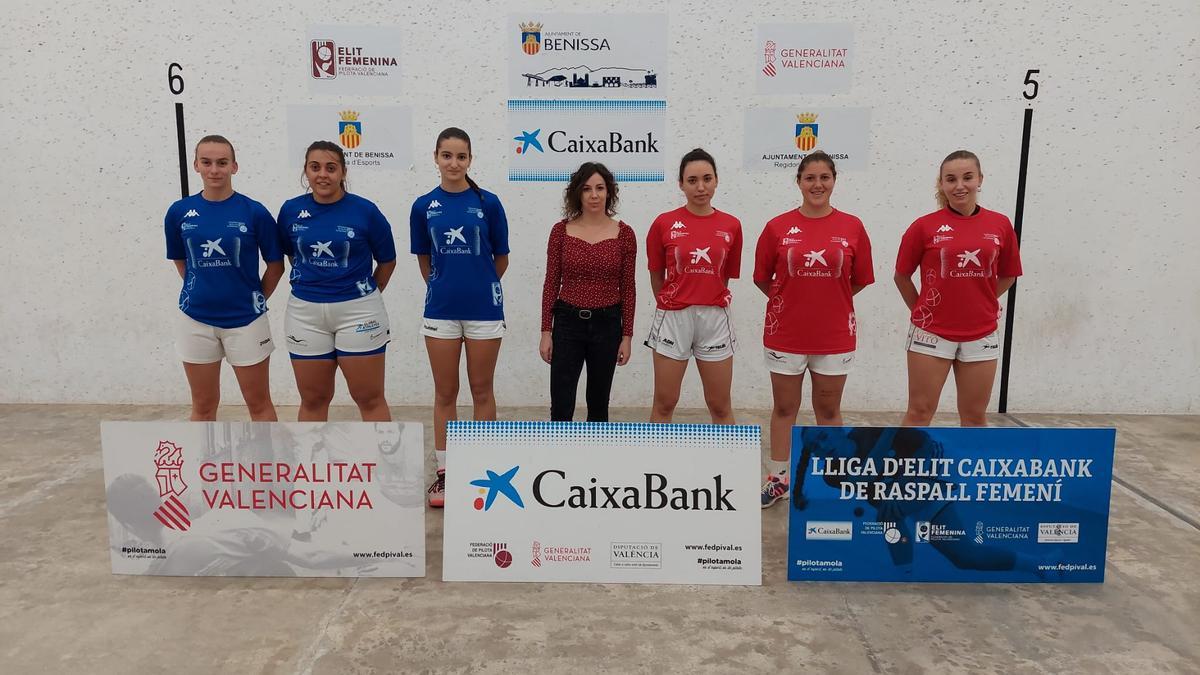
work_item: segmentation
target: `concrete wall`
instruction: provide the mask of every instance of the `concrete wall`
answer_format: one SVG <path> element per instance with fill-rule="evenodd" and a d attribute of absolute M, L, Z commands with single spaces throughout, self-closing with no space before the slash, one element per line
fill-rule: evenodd
<path fill-rule="evenodd" d="M 670 16 L 668 152 L 672 159 L 698 144 L 713 152 L 722 166 L 716 206 L 740 216 L 746 231 L 745 278 L 733 283 L 742 350 L 736 358 L 735 405 L 767 407 L 771 398 L 758 347 L 764 300 L 748 279 L 754 242 L 765 220 L 799 202 L 789 177 L 741 171 L 743 110 L 748 105 L 866 106 L 872 108 L 871 167 L 839 178 L 833 202 L 864 220 L 875 245 L 878 283 L 859 294 L 860 356 L 844 397 L 847 409 L 903 409 L 906 389 L 902 349 L 906 312 L 890 280 L 899 235 L 915 217 L 933 209 L 932 187 L 940 157 L 961 146 L 980 154 L 986 179 L 980 203 L 1011 215 L 1015 198 L 1026 69 L 1041 69 L 1030 157 L 1023 254 L 1026 273 L 1019 286 L 1010 405 L 1012 411 L 1200 411 L 1200 242 L 1197 213 L 1200 7 L 1194 2 L 917 2 L 893 6 L 859 0 L 821 5 L 761 1 L 751 10 L 717 3 L 615 1 L 609 11 L 662 11 Z M 0 362 L 0 402 L 184 402 L 188 394 L 170 337 L 179 280 L 163 256 L 162 213 L 179 194 L 173 102 L 185 102 L 189 143 L 206 133 L 224 133 L 236 141 L 241 168 L 234 187 L 275 208 L 298 192 L 301 160 L 286 153 L 286 104 L 344 102 L 309 95 L 303 58 L 308 24 L 400 24 L 406 95 L 367 103 L 412 105 L 415 154 L 408 171 L 351 177 L 354 190 L 376 201 L 396 227 L 398 248 L 407 251 L 407 212 L 412 199 L 438 182 L 431 156 L 435 132 L 453 123 L 475 136 L 474 176 L 508 205 L 513 253 L 506 285 L 509 326 L 496 378 L 500 404 L 548 405 L 547 369 L 536 356 L 545 235 L 559 208 L 561 184 L 508 184 L 503 41 L 513 39 L 506 14 L 568 9 L 555 3 L 290 3 L 286 10 L 244 3 L 147 3 L 120 0 L 110 3 L 25 4 L 0 18 L 5 39 L 0 77 L 6 190 L 0 209 L 6 263 L 0 266 L 0 329 L 6 354 Z M 746 74 L 756 56 L 757 22 L 853 22 L 857 55 L 852 91 L 828 96 L 756 96 Z M 405 253 L 386 299 L 395 338 L 387 361 L 391 403 L 425 403 L 431 398 L 431 380 L 417 329 L 422 297 L 415 261 Z M 623 186 L 621 216 L 643 235 L 654 215 L 683 202 L 674 183 Z M 614 404 L 648 405 L 651 374 L 649 352 L 638 346 L 632 363 L 618 373 Z M 288 360 L 278 351 L 272 365 L 276 402 L 297 402 Z M 643 337 L 653 307 L 644 273 L 639 279 L 638 340 Z M 166 70 L 170 62 L 183 63 L 187 89 L 179 98 L 168 94 Z M 703 405 L 694 371 L 685 383 L 683 405 Z M 281 332 L 286 291 L 270 302 L 276 335 Z M 225 381 L 226 401 L 239 400 L 231 374 Z M 465 92 L 454 84 L 467 77 L 480 85 Z M 952 386 L 942 404 L 953 408 Z"/>

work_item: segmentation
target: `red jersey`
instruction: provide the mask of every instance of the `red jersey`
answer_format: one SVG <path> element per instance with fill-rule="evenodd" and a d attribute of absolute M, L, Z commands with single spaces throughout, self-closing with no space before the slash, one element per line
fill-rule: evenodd
<path fill-rule="evenodd" d="M 835 210 L 822 218 L 809 218 L 794 209 L 774 218 L 766 224 L 756 246 L 754 282 L 770 282 L 763 341 L 766 348 L 794 354 L 837 354 L 855 351 L 857 326 L 854 312 L 852 286 L 865 286 L 874 282 L 870 242 L 862 223 L 857 217 Z"/>
<path fill-rule="evenodd" d="M 651 272 L 666 271 L 666 277 L 657 298 L 657 308 L 665 310 L 675 310 L 694 305 L 728 307 L 731 296 L 726 280 L 739 277 L 742 246 L 741 224 L 736 217 L 717 210 L 706 216 L 694 215 L 683 206 L 675 210 L 659 215 L 652 224 L 647 235 L 647 249 L 648 267 Z"/>
<path fill-rule="evenodd" d="M 946 207 L 916 220 L 903 235 L 897 258 L 896 273 L 909 277 L 919 266 L 921 270 L 920 295 L 911 315 L 913 324 L 942 338 L 962 342 L 980 339 L 996 330 L 1000 309 L 996 294 L 998 277 L 1020 277 L 1022 270 L 1015 233 L 1008 218 L 1002 214 L 981 208 L 973 216 L 965 217 Z"/>

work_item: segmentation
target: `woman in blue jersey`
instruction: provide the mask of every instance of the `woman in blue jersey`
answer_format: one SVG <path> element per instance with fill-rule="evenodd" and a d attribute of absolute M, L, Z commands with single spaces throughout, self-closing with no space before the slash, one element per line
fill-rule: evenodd
<path fill-rule="evenodd" d="M 203 191 L 175 202 L 169 209 L 164 220 L 167 258 L 173 260 L 184 283 L 178 299 L 181 312 L 176 323 L 176 345 L 191 391 L 193 421 L 215 420 L 220 397 L 221 359 L 230 361 L 253 421 L 275 421 L 277 417 L 269 392 L 269 357 L 274 348 L 267 316 L 266 300 L 275 289 L 283 273 L 283 263 L 273 218 L 262 204 L 232 190 L 232 177 L 238 169 L 232 144 L 220 135 L 202 137 L 196 146 L 193 167 L 203 180 Z M 267 264 L 261 280 L 258 273 L 259 255 Z"/>
<path fill-rule="evenodd" d="M 299 421 L 326 421 L 335 385 L 335 372 L 340 368 L 363 421 L 390 421 L 391 417 L 384 394 L 385 349 L 390 339 L 389 321 L 381 295 L 395 268 L 396 253 L 390 224 L 373 202 L 345 190 L 346 165 L 343 150 L 329 141 L 315 141 L 306 151 L 304 173 L 310 192 L 283 203 L 278 219 L 283 248 L 292 265 L 290 280 L 292 290 L 285 322 L 285 335 L 301 400 Z"/>
<path fill-rule="evenodd" d="M 496 194 L 480 189 L 467 174 L 472 158 L 470 138 L 465 131 L 451 126 L 439 134 L 433 155 L 441 177 L 441 185 L 415 201 L 410 214 L 411 252 L 416 255 L 427 290 L 422 327 L 434 381 L 434 437 L 438 476 L 428 490 L 430 507 L 444 506 L 446 422 L 457 418 L 460 357 L 465 343 L 468 379 L 474 406 L 474 420 L 494 420 L 497 414 L 492 382 L 501 341 L 505 329 L 501 278 L 508 265 L 508 226 L 504 210 Z"/>

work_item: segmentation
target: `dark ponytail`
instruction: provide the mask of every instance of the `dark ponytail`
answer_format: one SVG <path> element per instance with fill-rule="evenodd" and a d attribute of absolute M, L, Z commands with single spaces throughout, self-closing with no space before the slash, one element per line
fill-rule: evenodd
<path fill-rule="evenodd" d="M 468 156 L 472 155 L 472 146 L 470 137 L 463 129 L 455 127 L 448 127 L 439 133 L 435 146 L 435 150 L 439 149 L 442 142 L 449 139 L 458 139 L 464 141 L 468 148 Z M 477 195 L 482 205 L 483 201 L 482 192 L 478 185 L 468 174 L 464 173 L 464 177 L 469 186 Z"/>

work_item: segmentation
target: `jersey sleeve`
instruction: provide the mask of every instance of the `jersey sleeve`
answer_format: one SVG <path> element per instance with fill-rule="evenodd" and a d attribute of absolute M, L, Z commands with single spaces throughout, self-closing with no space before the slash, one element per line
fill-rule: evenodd
<path fill-rule="evenodd" d="M 489 240 L 493 255 L 508 255 L 510 252 L 508 238 L 508 224 L 506 214 L 502 204 L 496 196 L 489 193 L 486 205 L 487 209 L 485 215 L 488 220 Z"/>
<path fill-rule="evenodd" d="M 281 206 L 276 219 L 276 236 L 281 252 L 288 257 L 293 257 L 295 253 L 292 239 L 288 230 L 287 203 Z"/>
<path fill-rule="evenodd" d="M 559 295 L 561 287 L 561 280 L 563 235 L 565 230 L 565 224 L 561 222 L 553 225 L 548 238 L 546 256 L 546 270 L 543 288 L 541 308 L 541 332 L 548 332 L 552 330 L 553 322 L 553 306 Z"/>
<path fill-rule="evenodd" d="M 258 247 L 263 260 L 268 263 L 281 261 L 283 256 L 279 235 L 279 229 L 275 220 L 266 208 L 260 204 L 256 204 L 254 221 Z"/>
<path fill-rule="evenodd" d="M 172 260 L 186 260 L 187 257 L 176 205 L 172 205 L 168 210 L 164 218 L 164 229 L 166 248 L 166 258 Z"/>
<path fill-rule="evenodd" d="M 661 229 L 662 227 L 662 216 L 658 216 L 653 222 L 647 234 L 646 241 L 646 250 L 648 269 L 653 272 L 658 272 L 665 269 L 665 250 L 662 241 Z"/>
<path fill-rule="evenodd" d="M 873 266 L 871 243 L 865 229 L 860 221 L 858 225 L 858 234 L 851 277 L 851 285 L 865 287 L 875 282 Z"/>
<path fill-rule="evenodd" d="M 998 262 L 997 273 L 999 277 L 1017 277 L 1022 275 L 1023 271 L 1020 257 L 1019 246 L 1014 230 L 1010 223 L 1005 231 L 1005 236 Z"/>
<path fill-rule="evenodd" d="M 778 255 L 778 238 L 772 233 L 770 223 L 764 228 L 757 241 L 755 253 L 755 264 L 752 278 L 755 283 L 770 282 L 773 278 Z"/>
<path fill-rule="evenodd" d="M 379 263 L 388 263 L 394 261 L 397 257 L 391 224 L 376 205 L 371 204 L 368 222 L 368 239 L 373 257 Z"/>
<path fill-rule="evenodd" d="M 743 244 L 742 230 L 740 222 L 735 219 L 732 236 L 732 240 L 729 247 L 729 259 L 726 267 L 727 273 L 727 278 L 732 279 L 739 278 L 740 274 Z"/>
<path fill-rule="evenodd" d="M 913 223 L 906 231 L 902 238 L 898 252 L 895 269 L 898 274 L 910 276 L 918 269 L 924 252 L 922 227 L 919 221 Z"/>
<path fill-rule="evenodd" d="M 424 209 L 421 208 L 421 198 L 413 202 L 410 214 L 410 253 L 417 255 L 431 255 L 432 249 L 432 242 L 427 227 L 427 221 Z"/>

